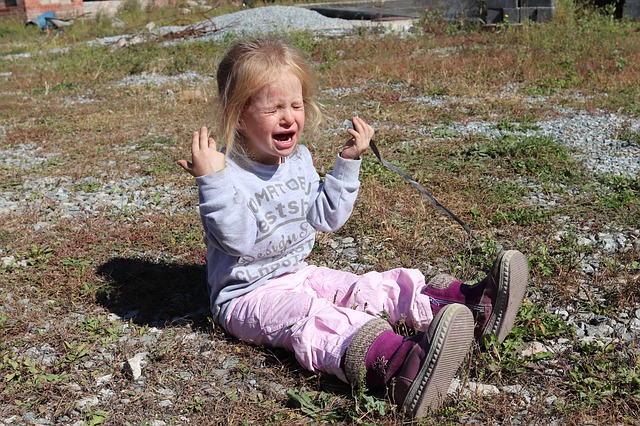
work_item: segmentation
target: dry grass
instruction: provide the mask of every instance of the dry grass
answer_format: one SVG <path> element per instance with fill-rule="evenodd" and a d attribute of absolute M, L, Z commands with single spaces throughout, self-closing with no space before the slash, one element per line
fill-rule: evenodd
<path fill-rule="evenodd" d="M 226 44 L 198 43 L 163 48 L 152 43 L 118 50 L 77 44 L 92 35 L 89 28 L 43 40 L 40 34 L 0 31 L 0 53 L 13 54 L 73 45 L 68 53 L 48 53 L 28 58 L 0 59 L 5 77 L 0 77 L 0 150 L 6 158 L 23 151 L 17 163 L 0 162 L 0 189 L 3 195 L 43 178 L 71 179 L 77 191 L 103 191 L 107 184 L 142 179 L 141 187 L 159 194 L 171 189 L 171 201 L 157 208 L 129 209 L 105 206 L 88 215 L 59 216 L 60 202 L 33 189 L 20 204 L 20 211 L 0 215 L 0 257 L 11 256 L 22 264 L 0 269 L 0 424 L 24 424 L 26 414 L 60 424 L 150 424 L 155 419 L 171 424 L 400 424 L 406 421 L 388 405 L 386 415 L 377 415 L 372 402 L 331 378 L 318 378 L 302 370 L 289 354 L 244 345 L 211 326 L 206 314 L 207 300 L 204 278 L 204 255 L 193 181 L 174 164 L 186 155 L 191 131 L 211 122 L 213 82 L 198 85 L 205 98 L 181 100 L 180 93 L 194 88 L 172 82 L 160 87 L 120 86 L 123 77 L 147 72 L 173 76 L 189 70 L 210 77 Z M 545 313 L 543 300 L 607 314 L 630 309 L 640 301 L 638 251 L 599 255 L 601 268 L 594 276 L 583 273 L 578 265 L 583 247 L 556 235 L 568 218 L 574 230 L 639 229 L 640 205 L 637 177 L 616 184 L 619 192 L 603 199 L 600 184 L 579 164 L 549 150 L 542 170 L 519 169 L 522 159 L 476 155 L 478 149 L 495 149 L 484 137 L 446 134 L 448 124 L 484 120 L 498 123 L 504 119 L 531 125 L 554 116 L 551 103 L 636 116 L 640 113 L 640 35 L 637 24 L 610 22 L 607 17 L 562 11 L 555 22 L 489 31 L 482 28 L 452 28 L 436 36 L 419 32 L 405 37 L 364 33 L 339 39 L 318 39 L 304 33 L 291 36 L 317 66 L 323 91 L 320 97 L 329 118 L 322 134 L 308 139 L 319 170 L 326 173 L 343 138 L 332 130 L 355 111 L 377 125 L 377 141 L 387 159 L 399 164 L 472 227 L 479 240 L 473 241 L 410 187 L 367 155 L 362 170 L 363 185 L 352 220 L 335 235 L 321 235 L 311 262 L 346 268 L 351 261 L 378 270 L 402 266 L 420 267 L 428 276 L 442 269 L 466 279 L 476 278 L 488 265 L 500 246 L 518 248 L 530 256 L 536 310 L 523 313 L 512 346 L 531 340 L 530 333 L 555 327 L 558 319 Z M 515 419 L 530 424 L 546 424 L 551 417 L 564 424 L 635 423 L 639 395 L 637 345 L 618 345 L 613 352 L 555 354 L 551 360 L 521 359 L 511 345 L 473 356 L 462 373 L 468 378 L 497 385 L 522 384 L 536 399 L 528 405 L 519 394 L 457 399 L 424 424 L 479 422 L 502 425 Z M 523 200 L 527 180 L 559 199 L 557 208 L 541 211 Z M 121 371 L 122 362 L 139 352 L 148 352 L 142 381 L 133 381 Z M 355 237 L 356 259 L 346 259 L 329 244 L 344 237 Z M 306 411 L 290 406 L 285 389 L 305 394 L 313 403 Z M 606 296 L 603 302 L 578 297 L 590 285 Z M 448 99 L 448 106 L 414 101 L 425 96 Z M 595 390 L 612 382 L 623 383 L 608 394 Z M 523 102 L 531 95 L 548 97 L 544 103 Z M 98 396 L 96 405 L 78 403 L 87 396 Z M 559 332 L 538 338 L 545 343 L 558 337 Z M 553 405 L 543 402 L 551 394 L 559 399 Z M 587 373 L 575 368 L 593 362 Z M 338 95 L 331 89 L 355 89 Z M 110 374 L 103 386 L 96 382 Z"/>

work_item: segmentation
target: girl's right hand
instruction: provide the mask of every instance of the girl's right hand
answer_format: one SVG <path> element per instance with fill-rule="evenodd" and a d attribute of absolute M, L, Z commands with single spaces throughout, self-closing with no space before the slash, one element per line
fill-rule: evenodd
<path fill-rule="evenodd" d="M 193 132 L 193 138 L 191 147 L 192 161 L 180 160 L 177 162 L 182 168 L 195 177 L 204 176 L 221 170 L 226 167 L 226 160 L 225 155 L 217 150 L 215 141 L 212 137 L 208 137 L 208 131 L 207 127 L 203 127 L 198 131 Z"/>

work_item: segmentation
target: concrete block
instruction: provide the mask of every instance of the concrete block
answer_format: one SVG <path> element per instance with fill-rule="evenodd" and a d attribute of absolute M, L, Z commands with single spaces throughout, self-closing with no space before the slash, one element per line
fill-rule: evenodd
<path fill-rule="evenodd" d="M 461 19 L 476 19 L 480 17 L 481 4 L 481 0 L 447 0 L 449 1 L 439 3 L 442 4 L 438 8 L 446 19 L 456 20 Z"/>
<path fill-rule="evenodd" d="M 623 17 L 627 18 L 631 20 L 640 20 L 640 0 L 626 0 L 623 7 Z"/>
<path fill-rule="evenodd" d="M 520 8 L 520 22 L 524 23 L 527 20 L 536 22 L 537 18 L 537 9 L 539 8 L 533 7 L 524 7 Z"/>
<path fill-rule="evenodd" d="M 552 20 L 553 16 L 554 8 L 545 7 L 526 7 L 520 9 L 520 22 L 524 22 L 528 20 L 535 22 L 547 22 Z"/>
<path fill-rule="evenodd" d="M 520 7 L 544 7 L 553 8 L 557 7 L 557 0 L 520 0 Z"/>
<path fill-rule="evenodd" d="M 488 9 L 487 11 L 486 22 L 487 25 L 497 24 L 503 22 L 503 16 L 502 9 Z"/>
<path fill-rule="evenodd" d="M 547 22 L 553 20 L 554 8 L 548 7 L 538 7 L 537 10 L 536 18 L 536 22 Z"/>
<path fill-rule="evenodd" d="M 504 8 L 503 11 L 503 21 L 506 22 L 513 24 L 521 22 L 520 21 L 520 9 L 518 8 Z"/>
<path fill-rule="evenodd" d="M 485 5 L 487 9 L 499 9 L 512 8 L 516 8 L 519 6 L 518 3 L 519 0 L 486 0 L 486 1 Z"/>

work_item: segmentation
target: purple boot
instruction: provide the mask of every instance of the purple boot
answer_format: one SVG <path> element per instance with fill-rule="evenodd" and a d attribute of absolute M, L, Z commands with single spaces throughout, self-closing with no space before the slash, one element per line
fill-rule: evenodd
<path fill-rule="evenodd" d="M 387 321 L 375 319 L 364 325 L 356 334 L 345 355 L 344 363 L 346 375 L 350 383 L 356 386 L 366 385 L 370 390 L 376 391 L 389 389 L 395 403 L 413 417 L 422 418 L 442 405 L 452 380 L 470 348 L 473 338 L 473 318 L 468 308 L 459 304 L 450 304 L 440 310 L 425 332 L 406 338 L 394 333 Z"/>
<path fill-rule="evenodd" d="M 509 250 L 500 253 L 489 274 L 482 280 L 474 284 L 465 284 L 450 276 L 445 274 L 438 275 L 429 281 L 423 293 L 430 297 L 432 310 L 434 315 L 445 306 L 454 303 L 464 304 L 472 311 L 475 322 L 475 338 L 479 341 L 492 334 L 497 336 L 498 343 L 502 343 L 513 327 L 517 313 L 525 294 L 528 281 L 528 271 L 527 260 L 523 254 L 515 250 Z"/>

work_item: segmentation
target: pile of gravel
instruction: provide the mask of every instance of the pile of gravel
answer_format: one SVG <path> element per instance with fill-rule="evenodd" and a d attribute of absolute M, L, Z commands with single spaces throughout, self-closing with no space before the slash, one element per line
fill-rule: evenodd
<path fill-rule="evenodd" d="M 171 39 L 164 45 L 173 45 L 187 41 L 218 41 L 233 37 L 250 37 L 276 35 L 296 31 L 309 31 L 325 37 L 350 35 L 362 27 L 383 27 L 390 29 L 402 31 L 407 29 L 411 24 L 411 20 L 403 21 L 377 22 L 362 20 L 349 20 L 327 17 L 317 12 L 300 7 L 288 6 L 267 6 L 253 8 L 208 19 L 189 26 L 168 26 L 153 28 L 146 34 L 108 37 L 92 41 L 91 44 L 108 45 L 116 45 L 126 39 L 135 42 L 142 42 L 149 38 Z M 181 35 L 192 34 L 189 36 L 172 39 L 171 35 Z"/>

